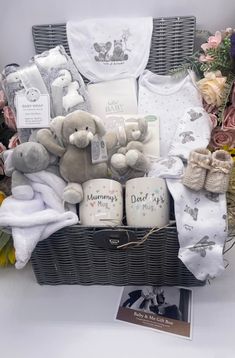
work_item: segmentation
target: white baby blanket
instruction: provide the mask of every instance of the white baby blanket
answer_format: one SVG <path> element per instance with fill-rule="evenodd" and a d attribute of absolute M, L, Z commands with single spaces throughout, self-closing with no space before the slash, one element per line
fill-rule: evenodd
<path fill-rule="evenodd" d="M 189 189 L 182 184 L 180 179 L 167 179 L 167 184 L 172 196 L 174 200 L 175 212 L 178 235 L 180 247 L 178 256 L 189 270 L 193 273 L 198 280 L 204 280 L 218 276 L 224 270 L 223 253 L 224 244 L 227 237 L 227 215 L 226 198 L 225 194 L 216 194 L 205 191 L 195 192 Z"/>
<path fill-rule="evenodd" d="M 64 227 L 78 223 L 78 219 L 74 206 L 70 205 L 67 211 L 64 207 L 62 198 L 62 194 L 66 184 L 61 178 L 50 172 L 43 171 L 26 175 L 29 180 L 34 191 L 34 198 L 31 200 L 18 200 L 11 196 L 5 199 L 0 208 L 0 226 L 5 227 L 11 227 L 16 255 L 16 268 L 20 269 L 28 262 L 35 247 L 38 242 L 45 239 L 55 232 Z"/>
<path fill-rule="evenodd" d="M 182 77 L 172 76 L 166 76 L 158 75 L 146 70 L 140 77 L 139 82 L 138 109 L 140 114 L 155 114 L 160 120 L 160 151 L 161 157 L 165 157 L 169 155 L 170 146 L 175 134 L 176 128 L 186 112 L 195 107 L 200 107 L 202 110 L 202 99 L 198 89 L 197 88 L 194 81 L 194 74 L 190 71 L 187 76 Z"/>
<path fill-rule="evenodd" d="M 151 17 L 142 17 L 136 18 L 102 18 L 88 19 L 77 22 L 69 21 L 67 24 L 67 35 L 71 55 L 78 69 L 85 77 L 94 82 L 109 80 L 131 76 L 138 77 L 144 70 L 148 61 L 151 43 L 153 22 Z"/>
<path fill-rule="evenodd" d="M 102 82 L 88 85 L 88 92 L 89 100 L 91 108 L 91 112 L 104 120 L 107 115 L 118 114 L 137 114 L 138 109 L 137 102 L 137 86 L 136 79 L 132 77 L 111 81 Z"/>

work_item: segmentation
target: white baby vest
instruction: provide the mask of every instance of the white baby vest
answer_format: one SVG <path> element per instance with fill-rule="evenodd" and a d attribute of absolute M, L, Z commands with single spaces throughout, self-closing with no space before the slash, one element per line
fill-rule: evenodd
<path fill-rule="evenodd" d="M 160 151 L 161 157 L 166 157 L 169 153 L 171 143 L 180 120 L 184 115 L 186 111 L 192 109 L 190 108 L 198 107 L 202 108 L 202 99 L 200 94 L 194 83 L 194 74 L 190 71 L 186 77 L 158 75 L 146 70 L 145 70 L 139 80 L 138 107 L 139 114 L 146 114 L 151 113 L 156 115 L 160 121 Z"/>

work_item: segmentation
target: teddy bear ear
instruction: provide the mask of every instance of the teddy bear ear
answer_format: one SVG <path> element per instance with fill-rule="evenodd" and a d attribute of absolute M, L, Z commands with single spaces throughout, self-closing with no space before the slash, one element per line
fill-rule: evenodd
<path fill-rule="evenodd" d="M 118 143 L 122 146 L 125 146 L 127 144 L 127 140 L 126 131 L 124 127 L 123 126 L 119 126 L 121 127 L 118 127 L 117 134 Z"/>
<path fill-rule="evenodd" d="M 103 122 L 101 118 L 95 115 L 92 115 L 92 117 L 96 125 L 96 131 L 99 136 L 104 136 L 104 135 L 106 132 L 106 130 Z"/>
<path fill-rule="evenodd" d="M 147 134 L 148 128 L 148 123 L 146 119 L 147 118 L 140 118 L 138 122 L 138 126 L 140 131 L 143 137 L 144 136 Z"/>

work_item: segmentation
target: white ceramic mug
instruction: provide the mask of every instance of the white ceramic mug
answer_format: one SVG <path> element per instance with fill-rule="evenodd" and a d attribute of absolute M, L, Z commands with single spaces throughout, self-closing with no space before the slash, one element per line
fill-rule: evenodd
<path fill-rule="evenodd" d="M 127 223 L 129 226 L 140 227 L 163 227 L 169 223 L 169 195 L 165 180 L 160 178 L 141 177 L 133 179 L 127 181 L 126 186 L 126 213 Z"/>
<path fill-rule="evenodd" d="M 82 225 L 91 226 L 114 226 L 122 224 L 123 212 L 123 198 L 122 187 L 120 183 L 114 180 L 108 179 L 92 179 L 82 184 L 84 194 L 84 198 L 80 205 L 79 210 L 79 214 Z"/>

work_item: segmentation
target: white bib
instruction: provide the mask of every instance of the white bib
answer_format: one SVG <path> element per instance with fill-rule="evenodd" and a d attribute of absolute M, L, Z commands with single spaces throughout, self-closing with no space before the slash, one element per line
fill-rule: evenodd
<path fill-rule="evenodd" d="M 131 76 L 138 77 L 142 73 L 146 66 L 148 61 L 151 43 L 153 22 L 151 17 L 143 17 L 139 18 L 104 18 L 88 19 L 77 22 L 68 21 L 67 26 L 67 35 L 71 55 L 75 64 L 80 72 L 91 81 L 95 82 L 109 80 Z"/>

